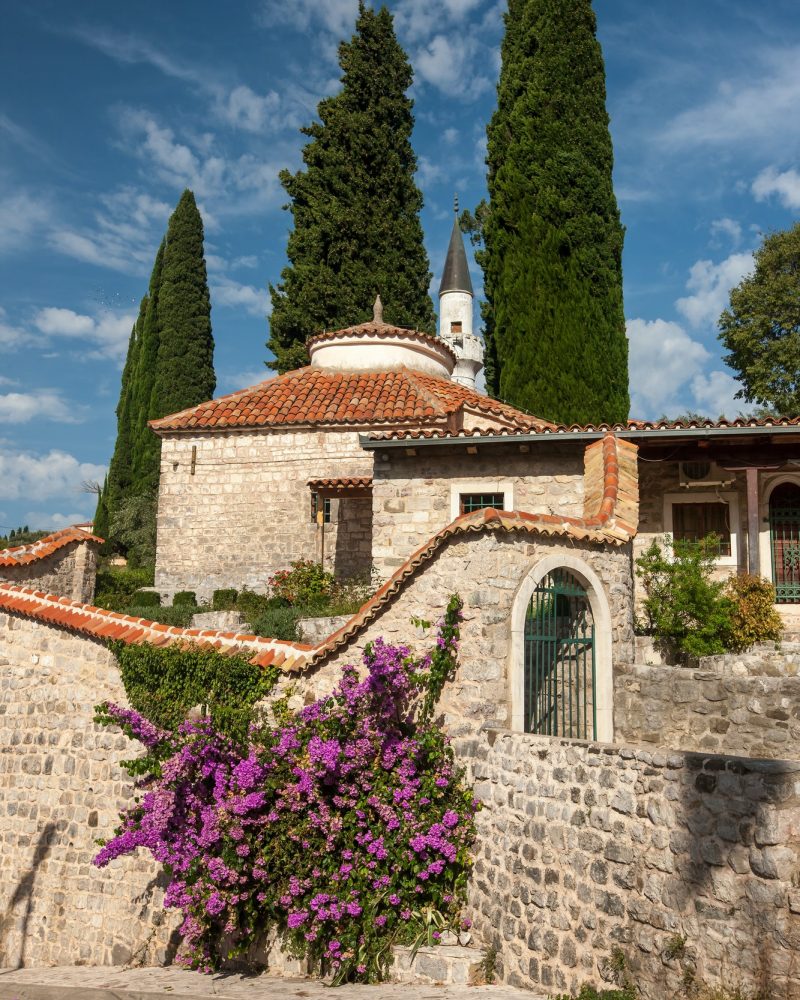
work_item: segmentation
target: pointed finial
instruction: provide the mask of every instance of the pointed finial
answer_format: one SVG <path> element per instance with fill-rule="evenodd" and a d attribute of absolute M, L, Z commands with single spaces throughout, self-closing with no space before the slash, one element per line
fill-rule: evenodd
<path fill-rule="evenodd" d="M 459 204 L 458 195 L 457 192 L 454 196 L 454 212 L 457 217 L 459 210 Z"/>
<path fill-rule="evenodd" d="M 376 297 L 373 308 L 373 322 L 376 324 L 383 324 L 383 308 L 379 293 Z"/>

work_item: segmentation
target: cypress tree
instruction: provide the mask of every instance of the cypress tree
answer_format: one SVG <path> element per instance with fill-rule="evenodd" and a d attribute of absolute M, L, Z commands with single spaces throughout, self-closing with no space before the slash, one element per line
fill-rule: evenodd
<path fill-rule="evenodd" d="M 478 258 L 485 272 L 485 336 L 487 343 L 487 387 L 492 394 L 564 424 L 626 420 L 629 408 L 627 354 L 623 307 L 621 263 L 624 233 L 612 185 L 613 154 L 605 102 L 605 72 L 591 0 L 509 0 L 496 110 L 489 125 L 487 151 L 489 206 L 483 227 L 484 249 Z"/>
<path fill-rule="evenodd" d="M 159 302 L 166 240 L 162 240 L 156 255 L 151 275 L 142 326 L 130 410 L 133 444 L 133 468 L 132 479 L 136 486 L 130 493 L 137 493 L 148 486 L 153 486 L 153 474 L 157 483 L 160 449 L 160 444 L 147 426 L 155 387 L 160 337 Z"/>
<path fill-rule="evenodd" d="M 159 337 L 155 381 L 148 419 L 165 416 L 212 398 L 216 385 L 213 363 L 214 344 L 211 325 L 211 308 L 204 251 L 204 235 L 202 219 L 192 192 L 186 189 L 169 221 L 165 243 L 158 303 Z"/>
<path fill-rule="evenodd" d="M 304 168 L 295 174 L 283 171 L 279 178 L 290 197 L 294 226 L 287 243 L 288 266 L 282 271 L 280 284 L 270 287 L 272 302 L 269 347 L 276 359 L 268 364 L 280 373 L 306 363 L 305 339 L 321 330 L 342 327 L 370 319 L 375 293 L 381 294 L 386 322 L 433 331 L 436 323 L 428 289 L 431 277 L 419 216 L 423 198 L 413 179 L 417 161 L 411 145 L 413 102 L 405 95 L 414 77 L 407 56 L 395 37 L 392 14 L 383 6 L 377 13 L 361 2 L 353 39 L 339 45 L 342 90 L 318 104 L 319 121 L 302 130 L 310 139 L 303 151 Z"/>

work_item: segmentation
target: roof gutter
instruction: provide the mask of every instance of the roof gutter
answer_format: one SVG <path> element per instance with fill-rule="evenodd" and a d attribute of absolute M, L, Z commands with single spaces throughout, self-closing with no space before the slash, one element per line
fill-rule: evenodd
<path fill-rule="evenodd" d="M 529 433 L 490 435 L 456 435 L 444 437 L 409 437 L 398 439 L 374 439 L 365 434 L 359 435 L 359 443 L 364 450 L 400 449 L 448 445 L 525 444 L 567 440 L 588 441 L 598 440 L 610 434 L 623 439 L 634 440 L 715 439 L 729 439 L 737 437 L 787 435 L 794 435 L 800 438 L 800 426 L 784 426 L 780 425 L 764 426 L 755 426 L 704 428 L 691 428 L 603 430 L 587 431 L 558 430 Z"/>

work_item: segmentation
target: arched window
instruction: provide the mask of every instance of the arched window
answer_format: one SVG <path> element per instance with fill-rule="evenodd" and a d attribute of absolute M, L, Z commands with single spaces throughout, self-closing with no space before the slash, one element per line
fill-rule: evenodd
<path fill-rule="evenodd" d="M 769 498 L 770 543 L 772 566 L 772 574 L 776 589 L 776 599 L 778 603 L 800 603 L 800 486 L 792 482 L 784 482 L 775 487 Z"/>
<path fill-rule="evenodd" d="M 524 651 L 523 724 L 526 732 L 580 739 L 597 739 L 596 695 L 595 625 L 586 589 L 577 577 L 563 567 L 549 572 L 540 579 L 530 598 L 525 618 Z"/>
<path fill-rule="evenodd" d="M 612 617 L 605 585 L 587 560 L 578 554 L 560 552 L 545 556 L 531 568 L 518 587 L 513 604 L 508 666 L 512 729 L 574 738 L 612 742 L 614 735 L 613 720 Z"/>

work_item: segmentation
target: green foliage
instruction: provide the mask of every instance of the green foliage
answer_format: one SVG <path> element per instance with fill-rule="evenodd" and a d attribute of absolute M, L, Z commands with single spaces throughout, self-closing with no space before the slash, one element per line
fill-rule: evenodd
<path fill-rule="evenodd" d="M 153 565 L 155 561 L 156 545 L 157 493 L 154 489 L 139 493 L 133 493 L 121 498 L 114 509 L 111 525 L 111 535 L 115 542 L 126 552 L 129 565 L 134 568 Z"/>
<path fill-rule="evenodd" d="M 636 989 L 630 985 L 626 985 L 618 988 L 608 989 L 599 989 L 592 985 L 587 983 L 582 986 L 577 996 L 577 1000 L 637 1000 L 638 996 Z M 576 1000 L 568 994 L 561 994 L 563 995 L 554 996 L 551 1000 Z"/>
<path fill-rule="evenodd" d="M 149 413 L 151 419 L 170 414 L 212 398 L 216 384 L 213 362 L 214 345 L 210 315 L 211 308 L 204 254 L 204 238 L 203 223 L 192 192 L 186 189 L 168 223 L 158 304 L 159 336 L 155 385 Z"/>
<path fill-rule="evenodd" d="M 171 607 L 160 607 L 156 608 L 152 605 L 146 606 L 133 604 L 120 609 L 125 614 L 135 618 L 140 618 L 166 625 L 188 628 L 194 615 L 208 610 L 207 607 L 191 605 L 175 605 Z"/>
<path fill-rule="evenodd" d="M 256 703 L 267 696 L 277 681 L 279 673 L 276 667 L 263 668 L 250 663 L 246 657 L 224 655 L 211 647 L 195 645 L 156 647 L 148 645 L 132 645 L 117 642 L 110 644 L 118 661 L 126 695 L 131 706 L 154 724 L 164 729 L 174 729 L 182 723 L 190 709 L 200 706 L 203 713 L 210 716 L 215 727 L 220 731 L 233 736 L 246 734 L 248 724 L 254 717 Z"/>
<path fill-rule="evenodd" d="M 181 591 L 175 593 L 173 599 L 173 606 L 197 606 L 196 592 L 191 591 Z"/>
<path fill-rule="evenodd" d="M 254 634 L 265 637 L 289 641 L 297 641 L 299 637 L 298 621 L 305 614 L 305 609 L 285 606 L 268 608 L 264 610 L 259 614 L 249 619 L 250 627 Z"/>
<path fill-rule="evenodd" d="M 152 586 L 154 579 L 154 571 L 152 565 L 138 568 L 101 565 L 97 573 L 94 603 L 98 607 L 114 611 L 121 611 L 132 603 L 132 597 L 140 588 Z"/>
<path fill-rule="evenodd" d="M 702 656 L 725 653 L 731 632 L 734 604 L 725 593 L 726 582 L 712 580 L 717 540 L 711 535 L 705 541 L 696 543 L 674 541 L 670 559 L 655 540 L 643 555 L 636 560 L 637 574 L 642 580 L 646 595 L 644 607 L 650 629 L 655 637 L 670 651 L 687 656 Z"/>
<path fill-rule="evenodd" d="M 27 525 L 16 529 L 11 529 L 8 535 L 4 536 L 0 536 L 0 549 L 30 544 L 52 533 L 46 530 L 30 531 Z"/>
<path fill-rule="evenodd" d="M 213 592 L 212 599 L 212 609 L 215 611 L 225 611 L 235 609 L 237 604 L 238 593 L 236 589 L 230 588 L 225 589 L 218 589 Z"/>
<path fill-rule="evenodd" d="M 734 370 L 742 387 L 737 394 L 739 398 L 773 408 L 786 416 L 800 415 L 800 221 L 791 228 L 767 235 L 754 255 L 755 270 L 730 292 L 730 305 L 719 318 L 719 338 L 728 351 L 725 360 Z"/>
<path fill-rule="evenodd" d="M 289 196 L 294 226 L 287 243 L 288 266 L 282 271 L 280 284 L 270 287 L 272 305 L 268 346 L 276 357 L 269 365 L 281 373 L 308 363 L 304 342 L 312 334 L 369 320 L 376 293 L 381 294 L 386 322 L 433 331 L 436 323 L 428 289 L 431 276 L 419 216 L 423 198 L 413 179 L 417 161 L 411 145 L 413 102 L 405 95 L 413 80 L 410 64 L 394 33 L 393 18 L 385 6 L 377 11 L 360 4 L 353 38 L 339 46 L 342 90 L 318 104 L 319 121 L 302 130 L 310 139 L 303 151 L 304 168 L 293 175 L 284 170 L 279 177 Z"/>
<path fill-rule="evenodd" d="M 333 574 L 324 570 L 321 564 L 311 560 L 296 560 L 291 562 L 289 570 L 280 570 L 269 579 L 270 594 L 290 605 L 311 605 L 322 602 L 333 593 L 335 586 L 335 578 Z"/>
<path fill-rule="evenodd" d="M 730 578 L 727 585 L 727 593 L 733 603 L 730 631 L 726 641 L 728 648 L 734 651 L 742 651 L 759 642 L 779 642 L 783 633 L 783 620 L 774 607 L 775 599 L 775 587 L 770 581 L 754 575 L 744 574 Z"/>
<path fill-rule="evenodd" d="M 131 595 L 131 603 L 136 606 L 145 608 L 160 607 L 161 601 L 160 595 L 157 592 L 148 590 L 138 590 Z"/>
<path fill-rule="evenodd" d="M 477 258 L 484 271 L 487 388 L 493 395 L 559 422 L 625 421 L 629 409 L 627 353 L 622 293 L 621 259 L 624 234 L 612 185 L 613 155 L 605 103 L 605 72 L 590 0 L 509 0 L 496 110 L 489 125 L 487 150 L 489 205 L 464 222 L 485 244 Z"/>

